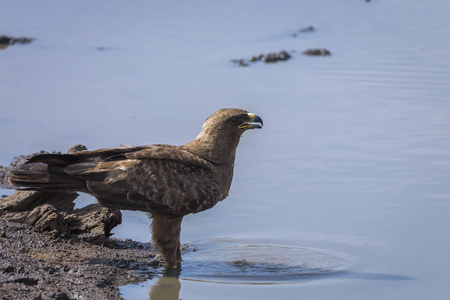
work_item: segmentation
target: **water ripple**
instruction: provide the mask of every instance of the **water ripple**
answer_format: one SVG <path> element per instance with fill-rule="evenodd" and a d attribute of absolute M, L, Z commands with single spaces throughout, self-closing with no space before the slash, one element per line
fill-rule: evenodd
<path fill-rule="evenodd" d="M 323 278 L 351 272 L 354 260 L 346 255 L 325 250 L 288 245 L 275 244 L 265 241 L 246 241 L 226 239 L 217 239 L 196 243 L 196 250 L 184 255 L 180 279 L 212 282 L 229 283 L 262 284 L 270 284 L 286 282 L 296 282 Z"/>

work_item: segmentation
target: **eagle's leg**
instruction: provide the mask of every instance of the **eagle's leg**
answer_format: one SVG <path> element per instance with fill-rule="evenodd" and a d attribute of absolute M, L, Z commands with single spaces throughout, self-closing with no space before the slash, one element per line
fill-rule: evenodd
<path fill-rule="evenodd" d="M 163 257 L 167 266 L 170 267 L 176 267 L 181 260 L 180 241 L 180 237 L 181 225 L 182 217 L 170 217 L 153 213 L 152 216 L 152 240 L 155 248 Z"/>

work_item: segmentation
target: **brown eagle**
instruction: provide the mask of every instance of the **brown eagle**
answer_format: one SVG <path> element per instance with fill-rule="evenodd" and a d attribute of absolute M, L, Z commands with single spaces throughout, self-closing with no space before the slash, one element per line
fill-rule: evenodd
<path fill-rule="evenodd" d="M 260 117 L 241 109 L 220 109 L 209 117 L 205 122 L 200 133 L 193 141 L 181 146 L 158 144 L 136 147 L 129 147 L 78 152 L 74 154 L 43 154 L 34 156 L 19 168 L 11 172 L 8 182 L 25 190 L 54 191 L 81 191 L 95 196 L 99 203 L 104 207 L 116 209 L 146 211 L 152 218 L 152 238 L 155 248 L 162 254 L 167 266 L 174 267 L 181 261 L 180 236 L 182 217 L 188 214 L 200 212 L 210 208 L 227 197 L 231 185 L 236 151 L 241 136 L 247 129 L 262 128 L 263 122 Z"/>

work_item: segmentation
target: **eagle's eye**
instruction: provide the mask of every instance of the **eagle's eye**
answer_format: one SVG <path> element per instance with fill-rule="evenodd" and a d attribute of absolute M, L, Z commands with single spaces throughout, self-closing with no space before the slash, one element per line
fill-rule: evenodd
<path fill-rule="evenodd" d="M 232 123 L 234 126 L 238 126 L 245 122 L 249 118 L 248 115 L 244 114 L 239 114 L 241 115 L 236 115 L 231 117 L 228 121 Z"/>

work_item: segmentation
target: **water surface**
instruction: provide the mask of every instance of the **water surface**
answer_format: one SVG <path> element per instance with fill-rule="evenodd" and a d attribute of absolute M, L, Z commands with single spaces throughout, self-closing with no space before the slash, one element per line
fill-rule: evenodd
<path fill-rule="evenodd" d="M 81 143 L 92 149 L 128 144 L 139 145 L 154 143 L 184 144 L 195 137 L 206 117 L 220 107 L 241 107 L 259 115 L 264 119 L 264 130 L 245 132 L 238 150 L 234 181 L 229 198 L 209 211 L 184 218 L 181 242 L 199 244 L 198 258 L 188 253 L 179 278 L 161 277 L 144 284 L 122 287 L 125 299 L 156 299 L 162 290 L 165 299 L 273 299 L 280 298 L 331 299 L 438 299 L 450 293 L 449 257 L 450 173 L 450 69 L 448 57 L 450 51 L 449 2 L 435 0 L 361 1 L 228 1 L 224 2 L 198 1 L 170 3 L 166 1 L 136 1 L 132 3 L 116 1 L 49 1 L 44 4 L 27 1 L 8 2 L 8 12 L 0 20 L 1 34 L 35 37 L 30 45 L 16 45 L 0 51 L 0 131 L 3 141 L 0 151 L 0 165 L 7 165 L 15 155 L 45 150 L 65 151 L 74 144 Z M 313 265 L 320 253 L 344 259 L 344 273 L 340 264 L 329 266 L 330 275 L 280 281 L 284 274 L 279 262 L 269 267 L 270 257 L 287 258 L 296 275 L 302 272 L 299 264 Z M 244 255 L 238 251 L 222 252 L 221 239 L 239 242 L 230 249 L 260 241 L 265 248 L 259 260 L 250 273 L 263 273 L 272 267 L 275 271 L 270 280 L 237 280 L 251 265 L 252 250 L 248 246 Z M 126 212 L 123 225 L 115 231 L 117 236 L 149 241 L 149 222 L 144 214 Z M 236 67 L 229 59 L 283 50 L 296 50 L 291 61 L 270 65 L 256 64 L 246 68 Z M 310 48 L 328 48 L 333 54 L 329 57 L 306 57 L 300 52 Z M 317 30 L 292 36 L 292 32 L 313 25 Z M 220 253 L 211 265 L 205 261 L 215 250 Z M 237 255 L 227 262 L 225 253 Z"/>

